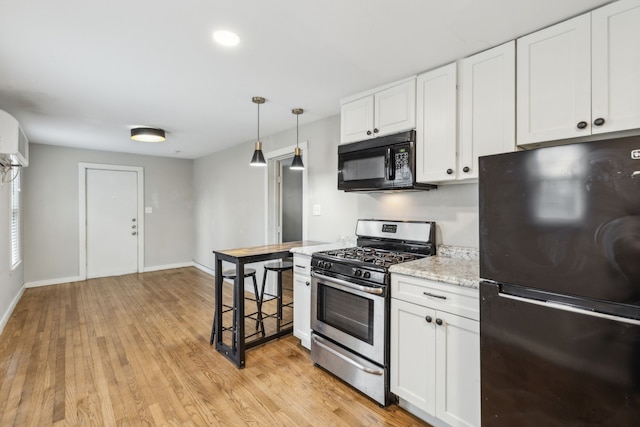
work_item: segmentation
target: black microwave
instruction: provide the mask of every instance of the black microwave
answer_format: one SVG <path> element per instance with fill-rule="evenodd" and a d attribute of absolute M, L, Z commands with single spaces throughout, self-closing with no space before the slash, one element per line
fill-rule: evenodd
<path fill-rule="evenodd" d="M 415 176 L 415 130 L 342 145 L 338 145 L 338 189 L 346 191 L 374 191 L 397 190 L 429 190 L 437 187 L 431 184 L 416 183 Z"/>

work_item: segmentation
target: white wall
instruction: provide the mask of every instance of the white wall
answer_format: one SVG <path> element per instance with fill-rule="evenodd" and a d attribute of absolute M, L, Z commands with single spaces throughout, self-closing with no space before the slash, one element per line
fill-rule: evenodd
<path fill-rule="evenodd" d="M 265 192 L 266 168 L 249 167 L 249 161 L 254 149 L 254 141 L 248 142 L 194 161 L 194 209 L 195 227 L 197 231 L 195 261 L 209 268 L 214 266 L 213 250 L 265 244 Z M 340 235 L 354 233 L 357 196 L 337 191 L 337 146 L 339 138 L 339 115 L 328 119 L 300 126 L 300 141 L 308 141 L 308 149 L 304 156 L 305 166 L 308 170 L 308 204 L 322 204 L 322 216 L 310 216 L 309 221 L 308 239 L 328 242 L 337 240 Z M 269 152 L 295 145 L 295 129 L 263 138 L 263 151 Z"/>
<path fill-rule="evenodd" d="M 344 236 L 354 236 L 357 218 L 374 218 L 408 220 L 436 220 L 438 242 L 458 246 L 478 247 L 478 184 L 463 184 L 440 186 L 437 191 L 396 193 L 347 193 L 337 190 L 337 149 L 340 131 L 340 116 L 335 116 L 328 119 L 300 126 L 300 141 L 309 141 L 304 165 L 308 168 L 308 184 L 309 240 L 333 242 Z M 197 231 L 195 261 L 209 268 L 214 268 L 213 250 L 265 244 L 265 169 L 250 167 L 248 163 L 253 151 L 253 140 L 235 147 L 194 161 L 194 218 Z M 263 149 L 267 152 L 291 145 L 295 140 L 295 129 L 263 139 Z M 312 215 L 312 205 L 320 205 L 322 215 Z"/>
<path fill-rule="evenodd" d="M 24 262 L 17 267 L 14 271 L 11 271 L 11 238 L 10 234 L 11 218 L 11 183 L 0 184 L 0 331 L 1 333 L 11 313 L 22 293 L 23 289 L 23 280 Z M 21 186 L 24 188 L 24 179 Z"/>
<path fill-rule="evenodd" d="M 25 282 L 38 282 L 77 277 L 79 273 L 79 235 L 78 163 L 82 162 L 136 166 L 144 167 L 144 178 L 145 206 L 153 207 L 153 214 L 145 214 L 145 270 L 169 265 L 191 263 L 193 251 L 192 194 L 193 160 L 176 159 L 60 147 L 38 144 L 30 144 L 30 165 L 25 170 L 25 179 L 23 183 L 24 221 L 24 257 L 25 263 L 24 278 Z"/>
<path fill-rule="evenodd" d="M 427 220 L 436 222 L 436 238 L 438 243 L 457 246 L 478 247 L 479 241 L 478 184 L 450 184 L 439 186 L 437 190 L 412 192 L 384 193 L 370 193 L 366 196 L 362 195 L 359 201 L 358 216 L 364 218 L 374 218 L 404 220 Z"/>

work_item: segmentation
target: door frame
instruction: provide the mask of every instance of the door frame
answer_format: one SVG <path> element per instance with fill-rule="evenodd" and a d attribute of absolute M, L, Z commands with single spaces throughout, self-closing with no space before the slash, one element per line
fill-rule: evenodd
<path fill-rule="evenodd" d="M 292 156 L 296 145 L 291 146 L 265 153 L 265 158 L 267 162 L 267 168 L 265 168 L 265 205 L 266 209 L 265 222 L 265 244 L 278 243 L 275 240 L 277 236 L 277 223 L 276 218 L 278 214 L 278 203 L 281 204 L 281 200 L 276 200 L 279 194 L 275 190 L 278 185 L 275 179 L 275 169 L 279 161 Z M 308 169 L 309 167 L 307 154 L 308 150 L 308 141 L 303 141 L 298 144 L 302 151 L 301 155 L 305 168 L 301 171 L 302 175 L 302 240 L 308 240 Z"/>
<path fill-rule="evenodd" d="M 79 192 L 78 196 L 79 204 L 79 272 L 80 280 L 87 280 L 87 196 L 86 192 L 87 186 L 87 170 L 92 169 L 100 170 L 129 171 L 136 173 L 137 181 L 137 218 L 138 244 L 137 269 L 139 273 L 144 271 L 144 197 L 144 167 L 129 166 L 105 164 L 87 163 L 82 162 L 78 164 L 78 174 Z"/>

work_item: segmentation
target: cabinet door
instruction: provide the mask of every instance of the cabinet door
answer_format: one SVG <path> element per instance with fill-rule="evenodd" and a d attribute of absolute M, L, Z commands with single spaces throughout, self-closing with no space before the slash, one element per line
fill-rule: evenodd
<path fill-rule="evenodd" d="M 343 104 L 341 108 L 341 143 L 347 143 L 372 138 L 373 134 L 374 100 L 374 96 L 371 95 Z"/>
<path fill-rule="evenodd" d="M 592 12 L 592 134 L 640 128 L 640 47 L 640 0 L 626 0 L 616 2 Z M 604 119 L 604 124 L 596 125 L 596 119 Z"/>
<path fill-rule="evenodd" d="M 518 145 L 587 135 L 591 134 L 590 14 L 586 14 L 531 34 L 517 40 L 517 141 Z M 582 121 L 586 125 L 582 130 L 578 126 Z"/>
<path fill-rule="evenodd" d="M 436 326 L 436 416 L 452 426 L 480 426 L 480 361 L 479 322 L 444 312 L 437 312 L 436 322 L 440 319 L 443 324 Z"/>
<path fill-rule="evenodd" d="M 375 104 L 374 109 L 374 127 L 373 131 L 376 136 L 381 136 L 414 129 L 416 124 L 416 84 L 415 79 L 406 82 L 379 92 L 374 95 Z"/>
<path fill-rule="evenodd" d="M 438 182 L 456 180 L 457 108 L 457 65 L 454 63 L 435 70 L 430 71 L 417 77 L 417 132 L 416 155 L 416 181 L 421 182 Z"/>
<path fill-rule="evenodd" d="M 293 334 L 301 340 L 301 344 L 308 349 L 310 349 L 311 328 L 310 325 L 310 306 L 311 302 L 310 289 L 310 278 L 306 276 L 302 276 L 298 274 L 294 274 L 293 286 L 294 312 L 293 326 L 294 328 Z"/>
<path fill-rule="evenodd" d="M 462 75 L 460 88 L 461 98 L 461 128 L 458 173 L 458 179 L 478 178 L 478 157 L 486 155 L 515 151 L 515 41 L 497 47 L 462 60 Z"/>
<path fill-rule="evenodd" d="M 390 382 L 390 388 L 393 393 L 435 417 L 435 386 L 436 382 L 435 373 L 435 322 L 435 311 L 428 308 L 392 298 L 391 303 L 390 335 L 391 339 Z M 431 316 L 432 321 L 427 323 L 426 316 Z"/>

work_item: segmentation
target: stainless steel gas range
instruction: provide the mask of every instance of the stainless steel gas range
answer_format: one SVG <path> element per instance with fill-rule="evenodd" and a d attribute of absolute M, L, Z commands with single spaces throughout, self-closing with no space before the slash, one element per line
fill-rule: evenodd
<path fill-rule="evenodd" d="M 389 266 L 399 263 L 410 261 L 435 254 L 435 222 L 394 221 L 359 219 L 356 226 L 357 247 L 313 253 L 311 263 L 311 326 L 312 330 L 311 357 L 314 362 L 364 393 L 383 406 L 387 406 L 393 398 L 389 390 L 389 341 L 390 281 Z"/>

